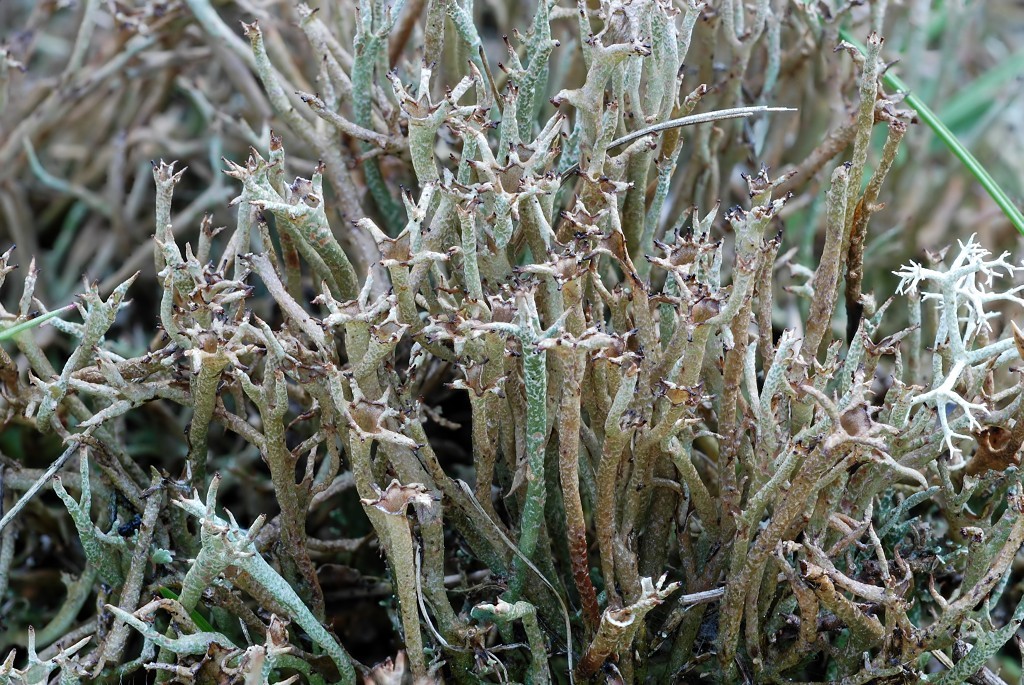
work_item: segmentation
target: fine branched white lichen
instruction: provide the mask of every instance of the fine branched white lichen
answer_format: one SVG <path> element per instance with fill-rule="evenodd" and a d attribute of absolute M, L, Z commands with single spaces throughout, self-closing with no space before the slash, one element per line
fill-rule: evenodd
<path fill-rule="evenodd" d="M 0 52 L 0 203 L 1 216 L 34 260 L 0 307 L 0 414 L 0 648 L 0 684 L 154 681 L 195 683 L 604 682 L 997 682 L 995 668 L 1024 617 L 1016 559 L 1024 534 L 1020 449 L 1024 439 L 1024 335 L 1012 322 L 1024 308 L 1023 262 L 990 253 L 1002 234 L 993 227 L 921 262 L 915 217 L 937 196 L 905 96 L 886 87 L 889 30 L 916 56 L 963 21 L 964 3 L 945 3 L 928 40 L 927 1 L 896 11 L 884 3 L 658 0 L 545 1 L 363 0 L 322 5 L 204 1 L 111 3 L 85 0 L 74 34 L 59 39 L 61 2 L 17 14 L 27 29 Z M 939 225 L 967 198 L 953 185 Z M 14 269 L 10 249 L 0 257 L 0 286 Z M 45 79 L 36 72 L 67 51 L 59 69 Z M 863 50 L 839 35 L 866 37 Z"/>

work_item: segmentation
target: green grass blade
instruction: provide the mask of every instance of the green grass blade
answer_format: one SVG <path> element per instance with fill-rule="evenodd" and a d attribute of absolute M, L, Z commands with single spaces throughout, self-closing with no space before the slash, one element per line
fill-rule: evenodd
<path fill-rule="evenodd" d="M 941 107 L 941 118 L 951 130 L 961 130 L 970 125 L 979 116 L 979 112 L 984 112 L 992 106 L 998 93 L 1007 88 L 1009 83 L 1024 75 L 1024 51 L 1018 51 L 962 87 L 957 90 L 952 100 Z"/>
<path fill-rule="evenodd" d="M 45 314 L 6 328 L 0 331 L 0 341 L 6 340 L 10 339 L 24 331 L 41 325 L 51 319 L 62 315 L 74 309 L 75 305 L 72 304 L 52 311 Z"/>
<path fill-rule="evenodd" d="M 917 112 L 918 116 L 931 128 L 941 141 L 961 162 L 978 181 L 1003 212 L 1019 233 L 1024 234 L 1024 215 L 987 171 L 934 112 L 910 90 L 909 86 L 889 70 L 883 77 L 883 82 L 890 88 L 904 95 L 904 102 Z M 858 49 L 863 54 L 867 53 L 865 47 L 850 36 L 848 31 L 840 30 L 841 38 Z"/>

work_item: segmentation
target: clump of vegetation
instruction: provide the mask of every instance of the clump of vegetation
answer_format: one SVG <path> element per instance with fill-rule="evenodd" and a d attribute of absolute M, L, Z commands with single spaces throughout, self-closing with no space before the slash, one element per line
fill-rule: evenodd
<path fill-rule="evenodd" d="M 249 683 L 602 682 L 999 682 L 1024 612 L 1015 560 L 1024 538 L 1020 451 L 1024 438 L 1023 333 L 1010 322 L 1024 303 L 1023 264 L 987 248 L 1007 242 L 1021 215 L 993 179 L 1010 161 L 993 158 L 991 174 L 961 149 L 998 209 L 946 165 L 928 171 L 931 136 L 907 133 L 919 115 L 950 136 L 976 133 L 999 115 L 998 99 L 937 123 L 922 101 L 891 90 L 881 35 L 906 36 L 909 73 L 937 97 L 949 92 L 956 32 L 1001 18 L 948 2 L 931 17 L 944 61 L 927 70 L 929 2 L 891 13 L 887 4 L 654 0 L 474 5 L 471 0 L 362 0 L 356 5 L 211 4 L 206 0 L 126 5 L 85 0 L 72 33 L 70 13 L 53 4 L 2 9 L 23 27 L 1 52 L 0 202 L 7 232 L 36 256 L 0 313 L 11 348 L 0 356 L 5 429 L 0 439 L 0 645 L 9 648 L 0 683 L 140 680 Z M 949 225 L 959 202 L 974 207 L 969 231 L 951 249 L 918 254 L 934 225 Z M 0 285 L 13 271 L 11 248 L 0 259 Z"/>

